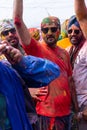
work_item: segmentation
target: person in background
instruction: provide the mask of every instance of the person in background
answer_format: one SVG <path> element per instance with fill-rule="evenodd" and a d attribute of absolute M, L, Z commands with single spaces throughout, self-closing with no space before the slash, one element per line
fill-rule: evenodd
<path fill-rule="evenodd" d="M 35 28 L 30 28 L 28 29 L 31 36 L 32 37 L 36 39 L 38 42 L 40 39 L 40 33 L 39 29 Z"/>
<path fill-rule="evenodd" d="M 46 85 L 53 80 L 58 76 L 59 76 L 60 71 L 58 66 L 55 64 L 49 61 L 31 56 L 24 57 L 19 50 L 16 49 L 11 46 L 7 46 L 6 43 L 7 42 L 3 42 L 6 44 L 1 44 L 0 47 L 0 54 L 4 54 L 8 60 L 12 65 L 12 67 L 7 63 L 2 60 L 1 62 L 0 60 L 0 130 L 33 130 L 31 124 L 30 126 L 30 121 L 29 121 L 27 116 L 25 107 L 24 94 L 22 86 L 27 85 L 25 84 L 26 82 L 27 83 L 28 87 L 33 81 L 34 86 L 38 87 L 38 86 L 40 87 L 44 85 Z M 39 67 L 39 68 L 36 67 L 38 63 Z M 24 80 L 25 80 L 25 83 L 24 83 L 23 79 Z M 20 77 L 19 75 L 20 73 Z M 46 80 L 45 78 L 46 76 Z"/>
<path fill-rule="evenodd" d="M 0 20 L 0 38 L 3 43 L 3 40 L 9 41 L 7 42 L 11 44 L 10 45 L 20 50 L 23 55 L 26 55 L 20 43 L 19 45 L 19 42 L 21 42 L 20 39 L 19 39 L 17 34 L 16 31 L 14 24 L 12 19 L 2 19 L 4 20 Z"/>
<path fill-rule="evenodd" d="M 71 44 L 68 37 L 67 31 L 67 27 L 69 20 L 70 19 L 67 19 L 62 23 L 61 28 L 61 33 L 58 40 L 57 45 L 62 48 L 65 49 L 70 46 L 71 46 Z"/>
<path fill-rule="evenodd" d="M 71 118 L 70 120 L 71 112 L 71 98 L 70 91 L 72 87 L 74 91 L 74 86 L 72 78 L 72 72 L 70 64 L 69 57 L 68 53 L 64 50 L 60 48 L 56 45 L 58 38 L 60 34 L 60 22 L 58 18 L 53 16 L 47 17 L 42 20 L 41 25 L 41 30 L 43 39 L 43 43 L 41 44 L 39 44 L 36 40 L 31 37 L 28 31 L 26 26 L 23 21 L 22 17 L 23 9 L 23 0 L 14 0 L 13 13 L 13 18 L 16 30 L 17 30 L 18 35 L 19 35 L 22 42 L 22 45 L 25 51 L 28 55 L 30 54 L 39 57 L 46 58 L 50 60 L 59 65 L 61 72 L 59 78 L 58 78 L 48 85 L 45 90 L 46 91 L 46 95 L 43 96 L 43 93 L 39 93 L 41 94 L 38 96 L 40 99 L 40 101 L 37 100 L 36 107 L 37 113 L 39 118 L 39 122 L 40 130 L 54 130 L 52 129 L 59 130 L 70 130 L 70 125 Z M 72 96 L 74 96 L 73 100 L 76 100 L 74 95 Z M 78 104 L 75 104 L 76 108 L 77 107 L 76 105 Z M 37 89 L 35 92 L 37 93 Z M 38 92 L 41 92 L 41 88 L 40 91 Z M 42 90 L 43 92 L 43 87 Z M 71 85 L 70 83 L 71 81 Z"/>
<path fill-rule="evenodd" d="M 58 40 L 64 39 L 64 38 L 68 37 L 67 32 L 67 27 L 69 20 L 70 19 L 66 19 L 61 25 L 61 33 Z"/>
<path fill-rule="evenodd" d="M 74 124 L 73 127 L 74 127 L 73 130 L 75 130 L 75 127 L 77 126 L 77 127 L 76 130 L 82 130 L 82 129 L 86 130 L 87 128 L 87 41 L 84 36 L 79 23 L 77 20 L 76 16 L 72 16 L 70 19 L 68 26 L 68 35 L 69 39 L 72 44 L 72 46 L 68 48 L 68 51 L 70 55 L 70 59 L 73 71 L 73 78 L 76 88 L 77 99 L 79 107 L 79 110 L 77 114 L 76 112 L 78 121 L 76 125 L 76 126 Z"/>

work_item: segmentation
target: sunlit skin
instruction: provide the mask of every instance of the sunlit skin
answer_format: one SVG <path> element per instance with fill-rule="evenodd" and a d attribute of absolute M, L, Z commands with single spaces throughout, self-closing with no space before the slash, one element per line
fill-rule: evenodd
<path fill-rule="evenodd" d="M 48 32 L 49 33 L 44 34 L 42 31 L 42 37 L 46 44 L 51 47 L 55 47 L 59 36 L 60 34 L 60 32 L 59 27 L 56 32 L 52 33 L 54 32 L 51 32 L 50 28 Z M 43 27 L 45 28 L 58 27 L 53 23 L 51 24 L 47 24 Z"/>
<path fill-rule="evenodd" d="M 14 34 L 10 32 L 9 33 L 7 36 L 2 36 L 1 34 L 1 39 L 3 40 L 7 40 L 11 45 L 12 46 L 16 48 L 18 47 L 19 41 L 18 37 L 16 33 L 16 31 Z"/>
<path fill-rule="evenodd" d="M 83 38 L 83 34 L 79 27 L 78 27 L 73 24 L 74 25 L 69 26 L 71 27 L 67 29 L 70 30 L 70 29 L 75 30 L 80 30 L 79 34 L 75 34 L 73 30 L 71 34 L 68 33 L 68 36 L 70 41 L 73 45 L 78 46 L 81 42 Z"/>

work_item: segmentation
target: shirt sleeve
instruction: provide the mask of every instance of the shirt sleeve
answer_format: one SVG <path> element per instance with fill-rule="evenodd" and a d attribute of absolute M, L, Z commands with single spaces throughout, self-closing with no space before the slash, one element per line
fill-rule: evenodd
<path fill-rule="evenodd" d="M 59 66 L 54 63 L 50 61 L 45 59 L 39 58 L 32 56 L 24 56 L 20 62 L 21 63 L 18 63 L 12 66 L 18 71 L 18 72 L 20 75 L 29 86 L 34 87 L 40 87 L 48 85 L 49 83 L 60 75 L 60 70 Z"/>

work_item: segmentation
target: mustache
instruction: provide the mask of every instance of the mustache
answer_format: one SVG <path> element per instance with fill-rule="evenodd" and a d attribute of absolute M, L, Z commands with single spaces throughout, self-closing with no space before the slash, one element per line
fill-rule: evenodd
<path fill-rule="evenodd" d="M 16 37 L 10 37 L 6 40 L 9 42 L 11 42 L 13 40 L 18 40 L 18 41 L 20 40 Z"/>
<path fill-rule="evenodd" d="M 56 38 L 52 35 L 48 35 L 47 38 Z"/>

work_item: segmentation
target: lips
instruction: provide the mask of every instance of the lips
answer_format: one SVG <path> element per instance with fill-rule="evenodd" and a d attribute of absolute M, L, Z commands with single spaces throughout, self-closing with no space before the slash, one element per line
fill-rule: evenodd
<path fill-rule="evenodd" d="M 17 38 L 10 38 L 9 37 L 8 42 L 13 43 L 17 42 Z"/>
<path fill-rule="evenodd" d="M 51 35 L 46 37 L 48 38 L 46 39 L 53 39 L 55 38 Z"/>
<path fill-rule="evenodd" d="M 54 38 L 48 38 L 48 41 L 52 42 L 53 40 L 54 42 Z"/>
<path fill-rule="evenodd" d="M 77 44 L 78 43 L 78 39 L 75 37 L 71 37 L 70 40 L 72 44 Z"/>
<path fill-rule="evenodd" d="M 72 38 L 71 36 L 71 40 L 76 41 L 77 41 L 77 39 L 74 35 Z"/>

